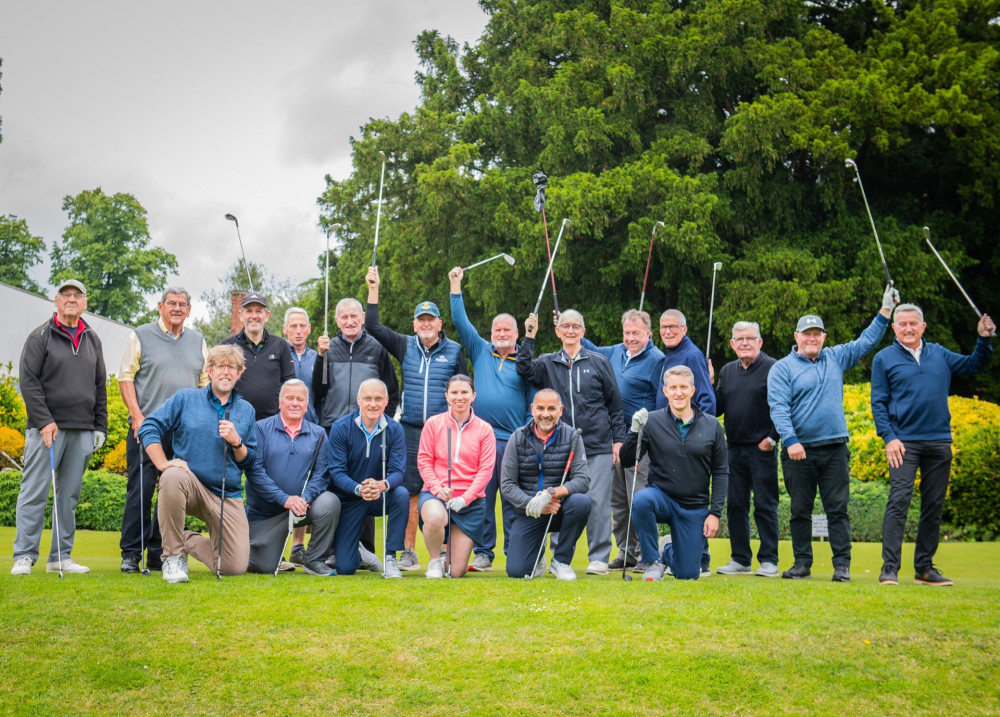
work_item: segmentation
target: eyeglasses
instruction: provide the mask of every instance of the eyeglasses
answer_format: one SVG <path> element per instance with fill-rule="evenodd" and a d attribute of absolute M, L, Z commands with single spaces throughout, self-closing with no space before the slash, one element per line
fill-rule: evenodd
<path fill-rule="evenodd" d="M 85 298 L 85 294 L 75 291 L 71 292 L 59 292 L 59 296 L 68 299 L 74 299 L 78 300 L 84 298 Z"/>
<path fill-rule="evenodd" d="M 228 364 L 212 364 L 213 368 L 217 370 L 223 370 L 231 372 L 238 372 L 241 370 L 239 367 Z"/>
<path fill-rule="evenodd" d="M 184 302 L 171 301 L 167 301 L 163 303 L 169 308 L 179 308 L 183 309 L 188 307 L 190 303 Z"/>
<path fill-rule="evenodd" d="M 756 342 L 760 340 L 759 337 L 734 337 L 731 341 L 735 344 L 751 344 Z"/>
<path fill-rule="evenodd" d="M 582 330 L 583 326 L 579 324 L 574 324 L 568 323 L 566 324 L 559 324 L 559 328 L 567 330 L 576 331 Z"/>
<path fill-rule="evenodd" d="M 686 326 L 674 325 L 660 325 L 660 331 L 669 333 L 670 332 L 675 332 L 681 329 L 686 328 Z"/>

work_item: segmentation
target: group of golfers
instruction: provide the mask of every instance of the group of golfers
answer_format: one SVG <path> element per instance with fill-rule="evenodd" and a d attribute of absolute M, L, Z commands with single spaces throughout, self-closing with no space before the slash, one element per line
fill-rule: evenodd
<path fill-rule="evenodd" d="M 312 328 L 304 308 L 286 310 L 282 338 L 265 330 L 270 314 L 266 297 L 252 292 L 241 299 L 242 330 L 209 350 L 199 332 L 184 325 L 191 311 L 190 294 L 181 287 L 167 287 L 158 304 L 159 318 L 132 331 L 117 376 L 131 426 L 126 439 L 128 486 L 120 542 L 123 574 L 159 570 L 169 583 L 187 582 L 190 555 L 221 576 L 300 569 L 316 576 L 349 575 L 363 568 L 393 579 L 421 568 L 415 544 L 420 531 L 428 554 L 427 579 L 491 570 L 498 550 L 504 551 L 508 577 L 577 579 L 572 563 L 578 538 L 587 534 L 587 575 L 634 571 L 647 581 L 710 576 L 709 543 L 726 508 L 731 557 L 716 573 L 797 579 L 812 577 L 812 511 L 818 490 L 828 522 L 834 581 L 850 582 L 851 546 L 848 433 L 843 406 L 843 374 L 879 345 L 891 321 L 896 340 L 873 357 L 871 401 L 877 432 L 885 441 L 891 492 L 884 516 L 881 585 L 898 584 L 904 523 L 919 469 L 921 510 L 914 556 L 915 583 L 940 586 L 952 584 L 933 564 L 952 458 L 948 394 L 952 375 L 981 372 L 991 359 L 992 318 L 981 316 L 975 351 L 966 357 L 924 340 L 923 312 L 887 286 L 878 313 L 856 340 L 826 348 L 823 318 L 809 314 L 798 319 L 791 351 L 778 361 L 764 353 L 758 324 L 736 321 L 729 341 L 736 358 L 717 373 L 688 337 L 685 315 L 672 308 L 658 318 L 662 349 L 654 345 L 650 314 L 632 308 L 622 315 L 622 343 L 600 347 L 587 340 L 583 314 L 567 309 L 554 317 L 560 351 L 535 356 L 538 316 L 528 315 L 523 342 L 513 315 L 496 315 L 487 341 L 471 324 L 463 304 L 461 267 L 449 271 L 451 313 L 460 343 L 446 337 L 438 304 L 425 300 L 415 307 L 411 334 L 399 334 L 379 322 L 379 270 L 368 269 L 368 306 L 348 297 L 334 308 L 338 334 L 319 337 L 317 352 L 305 345 Z M 53 536 L 46 572 L 87 573 L 72 557 L 76 508 L 86 465 L 107 435 L 106 377 L 100 339 L 81 317 L 87 305 L 85 285 L 70 279 L 57 288 L 53 317 L 28 335 L 19 364 L 27 416 L 23 477 L 18 497 L 12 575 L 29 574 L 38 557 L 49 488 L 54 491 Z M 778 566 L 778 453 L 790 502 L 793 563 L 782 573 Z M 755 571 L 750 536 L 751 500 L 759 541 Z M 495 503 L 500 493 L 504 545 L 498 547 Z M 208 536 L 189 528 L 192 516 L 206 524 Z M 382 540 L 375 539 L 375 517 L 381 517 Z M 390 357 L 402 366 L 398 382 Z"/>

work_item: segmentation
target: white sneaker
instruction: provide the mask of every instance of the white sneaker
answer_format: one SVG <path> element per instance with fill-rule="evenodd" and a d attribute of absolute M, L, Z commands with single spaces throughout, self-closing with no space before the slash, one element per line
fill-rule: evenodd
<path fill-rule="evenodd" d="M 382 572 L 382 565 L 376 555 L 369 551 L 359 542 L 358 546 L 360 558 L 360 567 L 371 572 L 380 573 Z"/>
<path fill-rule="evenodd" d="M 16 560 L 10 572 L 11 575 L 26 575 L 30 574 L 32 566 L 32 560 L 29 556 L 24 556 Z"/>
<path fill-rule="evenodd" d="M 386 555 L 384 558 L 384 564 L 385 568 L 382 576 L 387 579 L 402 578 L 402 574 L 398 566 L 396 558 L 394 555 Z"/>
<path fill-rule="evenodd" d="M 78 564 L 70 558 L 62 559 L 61 568 L 63 573 L 85 574 L 90 572 L 89 567 Z M 57 560 L 56 562 L 47 563 L 46 568 L 46 573 L 56 573 L 60 572 L 60 564 Z"/>
<path fill-rule="evenodd" d="M 182 562 L 182 557 L 187 557 L 179 555 L 177 556 L 171 556 L 163 560 L 162 571 L 162 579 L 172 584 L 182 582 L 186 583 L 190 580 Z"/>
<path fill-rule="evenodd" d="M 779 573 L 779 568 L 775 563 L 767 562 L 763 562 L 754 575 L 765 577 L 778 577 Z"/>
<path fill-rule="evenodd" d="M 440 558 L 436 558 L 429 560 L 427 570 L 426 568 L 425 577 L 429 579 L 439 579 L 444 577 L 444 559 Z"/>
<path fill-rule="evenodd" d="M 540 577 L 545 574 L 546 570 L 546 559 L 543 553 L 539 558 L 533 570 L 532 575 L 532 579 Z"/>
<path fill-rule="evenodd" d="M 747 575 L 752 574 L 752 567 L 749 565 L 743 565 L 732 559 L 729 563 L 716 569 L 717 574 L 730 575 Z"/>
<path fill-rule="evenodd" d="M 570 565 L 553 560 L 549 566 L 549 570 L 558 580 L 573 581 L 577 579 L 576 573 L 575 572 Z"/>
<path fill-rule="evenodd" d="M 188 553 L 182 552 L 179 557 L 180 559 L 180 566 L 185 576 L 189 575 Z"/>
<path fill-rule="evenodd" d="M 605 575 L 609 574 L 608 563 L 601 561 L 591 561 L 586 568 L 586 574 L 593 575 Z"/>

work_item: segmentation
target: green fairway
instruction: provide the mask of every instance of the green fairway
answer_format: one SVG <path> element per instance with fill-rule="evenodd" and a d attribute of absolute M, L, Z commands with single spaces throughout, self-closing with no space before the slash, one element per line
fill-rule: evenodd
<path fill-rule="evenodd" d="M 984 714 L 1000 712 L 1000 543 L 952 543 L 941 545 L 937 562 L 957 586 L 939 589 L 913 585 L 906 570 L 897 589 L 877 586 L 880 545 L 856 543 L 852 584 L 832 584 L 828 544 L 815 543 L 814 579 L 807 581 L 717 576 L 692 582 L 624 583 L 619 572 L 605 577 L 584 576 L 585 550 L 577 552 L 578 582 L 561 584 L 550 576 L 532 581 L 506 579 L 499 558 L 494 571 L 453 581 L 426 581 L 421 570 L 389 582 L 372 573 L 322 579 L 300 573 L 218 579 L 192 560 L 191 584 L 167 585 L 156 572 L 149 577 L 120 575 L 116 533 L 79 532 L 73 557 L 93 570 L 88 576 L 44 574 L 43 558 L 28 577 L 10 577 L 8 559 L 0 576 L 2 671 L 6 688 L 0 696 L 3 714 L 507 714 Z M 728 561 L 728 543 L 711 540 L 714 565 Z M 1 528 L 0 553 L 10 556 L 14 530 Z M 782 567 L 790 565 L 790 544 L 781 543 Z M 912 557 L 912 545 L 906 545 L 903 564 Z"/>

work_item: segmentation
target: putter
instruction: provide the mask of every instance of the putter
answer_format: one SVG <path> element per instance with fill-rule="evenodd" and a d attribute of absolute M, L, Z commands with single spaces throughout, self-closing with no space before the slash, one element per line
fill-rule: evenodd
<path fill-rule="evenodd" d="M 708 335 L 706 345 L 706 350 L 705 355 L 707 360 L 709 357 L 712 323 L 714 311 L 714 299 L 716 284 L 716 278 L 717 272 L 722 268 L 722 262 L 715 262 L 713 265 L 713 274 L 712 289 L 710 305 L 710 313 L 708 325 Z"/>
<path fill-rule="evenodd" d="M 657 221 L 654 225 L 650 242 L 645 272 L 641 294 L 639 307 L 639 311 L 642 311 L 643 307 L 647 284 L 655 235 L 658 227 L 664 227 L 665 225 L 663 221 Z"/>
<path fill-rule="evenodd" d="M 533 176 L 533 181 L 536 187 L 536 196 L 534 202 L 536 210 L 541 213 L 543 221 L 543 229 L 546 242 L 547 253 L 551 266 L 553 255 L 549 240 L 545 210 L 546 199 L 545 192 L 547 185 L 548 179 L 544 172 L 540 171 Z M 551 274 L 551 280 L 553 295 L 554 308 L 557 314 L 559 313 L 557 295 L 554 274 Z"/>
<path fill-rule="evenodd" d="M 510 255 L 505 253 L 501 253 L 491 257 L 474 263 L 461 269 L 465 272 L 473 268 L 487 263 L 502 257 L 506 261 L 508 265 L 515 265 L 515 259 Z"/>
<path fill-rule="evenodd" d="M 638 467 L 640 458 L 642 434 L 644 426 L 640 426 L 637 438 L 636 456 L 629 502 L 629 509 L 627 521 L 625 546 L 624 551 L 622 579 L 626 582 L 631 582 L 633 578 L 627 573 L 628 567 L 628 553 L 627 553 L 632 513 L 632 505 L 634 497 Z"/>
<path fill-rule="evenodd" d="M 561 225 L 554 251 L 551 254 L 546 274 L 543 280 L 541 288 L 533 313 L 537 316 L 538 312 L 544 293 L 549 276 L 552 272 L 554 260 L 557 254 L 565 226 L 571 223 L 570 218 L 564 218 Z M 559 312 L 557 306 L 555 311 Z"/>
<path fill-rule="evenodd" d="M 219 545 L 218 546 L 216 578 L 222 580 L 221 569 L 223 543 L 223 525 L 226 485 L 226 466 L 228 458 L 228 452 L 229 444 L 224 440 L 222 474 L 222 484 L 220 506 Z M 230 415 L 230 411 L 224 412 L 224 420 L 229 421 Z"/>
<path fill-rule="evenodd" d="M 58 572 L 60 580 L 64 578 L 62 566 L 61 547 L 59 540 L 57 510 L 58 508 L 56 486 L 56 471 L 54 451 L 54 436 L 52 443 L 49 447 L 50 462 L 53 497 L 52 522 L 53 538 L 57 548 Z"/>
<path fill-rule="evenodd" d="M 388 488 L 382 492 L 383 525 L 382 526 L 383 548 L 382 577 L 385 578 L 385 557 L 388 553 L 387 546 L 387 523 L 386 494 Z M 382 435 L 381 456 L 382 480 L 389 484 L 386 477 L 387 471 L 386 467 L 387 457 L 386 441 L 388 430 L 388 423 L 383 430 Z"/>
<path fill-rule="evenodd" d="M 973 310 L 976 314 L 978 318 L 982 319 L 982 313 L 969 296 L 955 275 L 933 245 L 930 238 L 930 229 L 926 225 L 923 229 L 926 242 L 936 257 L 949 275 Z M 990 335 L 995 336 L 996 334 L 995 330 L 992 330 Z"/>
<path fill-rule="evenodd" d="M 447 427 L 447 449 L 448 453 L 447 464 L 447 477 L 449 492 L 449 503 L 451 499 L 452 475 L 452 430 L 450 426 Z M 447 559 L 447 571 L 444 577 L 451 578 L 452 560 L 452 548 L 451 541 L 452 537 L 451 530 L 451 510 L 446 504 L 448 515 Z"/>
<path fill-rule="evenodd" d="M 844 161 L 846 166 L 853 169 L 857 178 L 860 189 L 876 242 L 881 260 L 885 273 L 887 283 L 890 287 L 894 285 L 891 278 L 883 250 L 875 225 L 857 165 L 853 160 L 848 158 Z"/>
<path fill-rule="evenodd" d="M 239 229 L 238 219 L 232 213 L 228 213 L 224 215 L 226 219 L 235 223 L 237 234 L 243 260 L 244 266 L 246 272 L 251 293 L 255 293 L 255 291 L 249 269 L 245 254 Z"/>
<path fill-rule="evenodd" d="M 564 484 L 571 467 L 575 454 L 578 441 L 582 433 L 582 429 L 576 429 L 571 440 L 570 452 L 567 461 L 559 486 L 560 488 Z M 529 581 L 533 579 L 533 575 L 534 569 L 540 559 L 545 546 L 552 520 L 554 514 L 549 514 L 545 532 L 543 533 L 538 552 L 537 552 L 535 561 L 530 565 L 529 572 L 525 575 L 525 579 Z"/>
<path fill-rule="evenodd" d="M 144 451 L 140 443 L 139 454 L 139 481 L 140 503 L 140 551 L 141 574 L 144 576 L 150 576 L 150 571 L 147 566 L 145 554 L 145 537 L 144 516 L 145 512 L 144 499 L 144 489 L 143 482 L 144 474 L 143 469 L 144 457 L 143 455 Z"/>
<path fill-rule="evenodd" d="M 337 231 L 343 226 L 338 223 L 334 223 L 329 226 L 326 232 L 325 276 L 324 315 L 324 334 L 329 338 L 328 319 L 329 297 L 329 254 L 330 250 L 329 246 L 330 234 L 331 230 Z M 324 362 L 322 372 L 322 385 L 328 385 L 328 358 L 324 356 Z"/>
<path fill-rule="evenodd" d="M 371 266 L 377 266 L 377 249 L 379 236 L 380 220 L 382 205 L 384 180 L 386 161 L 386 156 L 384 152 L 380 150 L 379 153 L 382 158 L 381 175 L 379 193 L 374 245 L 373 248 L 372 261 Z"/>
<path fill-rule="evenodd" d="M 288 541 L 292 534 L 294 528 L 298 522 L 298 517 L 289 509 L 288 531 L 279 557 L 278 564 L 275 569 L 273 574 L 276 578 L 279 571 L 280 565 L 288 546 Z M 302 489 L 300 494 L 304 495 L 314 469 L 318 454 L 323 443 L 321 440 L 317 440 L 317 444 L 312 457 Z"/>

